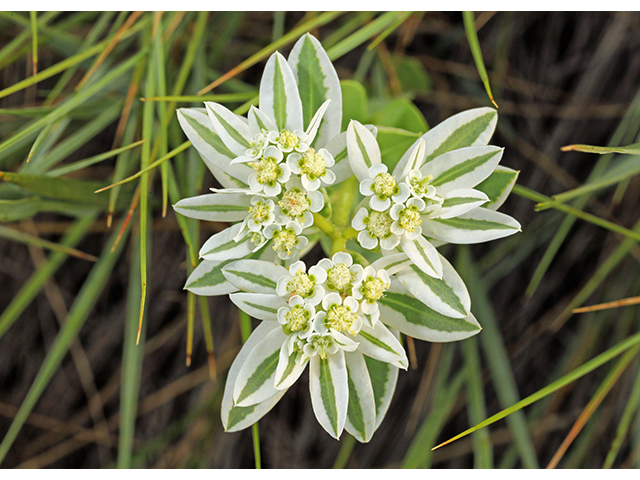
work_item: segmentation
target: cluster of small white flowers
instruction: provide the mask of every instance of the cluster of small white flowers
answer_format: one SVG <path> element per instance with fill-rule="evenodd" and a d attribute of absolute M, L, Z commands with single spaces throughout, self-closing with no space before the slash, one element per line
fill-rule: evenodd
<path fill-rule="evenodd" d="M 298 259 L 300 251 L 308 245 L 308 239 L 302 235 L 303 230 L 313 225 L 313 213 L 319 212 L 324 206 L 324 198 L 319 188 L 333 184 L 336 178 L 335 174 L 329 169 L 336 163 L 328 149 L 321 148 L 317 151 L 311 147 L 317 128 L 311 127 L 309 133 L 298 131 L 261 129 L 249 141 L 250 146 L 243 155 L 237 157 L 231 163 L 246 163 L 253 169 L 253 173 L 249 175 L 248 182 L 250 190 L 245 193 L 255 195 L 243 227 L 234 240 L 239 241 L 246 235 L 251 235 L 255 251 L 269 240 L 273 240 L 272 247 L 280 259 L 294 261 Z M 321 118 L 326 107 L 318 110 L 318 117 Z"/>
<path fill-rule="evenodd" d="M 365 323 L 372 328 L 379 317 L 377 301 L 381 298 L 390 285 L 390 277 L 384 269 L 375 270 L 372 266 L 363 267 L 354 263 L 351 255 L 340 251 L 330 259 L 324 258 L 316 265 L 311 267 L 307 273 L 305 264 L 301 261 L 296 262 L 289 267 L 289 275 L 283 276 L 278 282 L 276 292 L 287 301 L 287 305 L 278 309 L 277 318 L 285 334 L 289 336 L 287 345 L 289 357 L 297 352 L 296 363 L 301 364 L 314 355 L 318 355 L 323 359 L 339 350 L 353 351 L 359 346 L 356 337 Z"/>
<path fill-rule="evenodd" d="M 443 202 L 443 198 L 437 194 L 435 187 L 429 184 L 431 176 L 423 177 L 419 170 L 411 170 L 405 178 L 399 181 L 390 174 L 386 165 L 378 164 L 369 168 L 369 178 L 364 180 L 360 184 L 360 191 L 364 196 L 369 197 L 369 208 L 361 207 L 352 220 L 352 226 L 359 231 L 358 238 L 359 243 L 366 249 L 375 249 L 379 244 L 382 249 L 391 250 L 399 245 L 403 237 L 410 240 L 418 238 L 422 233 L 421 223 L 424 217 L 429 218 L 437 216 Z"/>

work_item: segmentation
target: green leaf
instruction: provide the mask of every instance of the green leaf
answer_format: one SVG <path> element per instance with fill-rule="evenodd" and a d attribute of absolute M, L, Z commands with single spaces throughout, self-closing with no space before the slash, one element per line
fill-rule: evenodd
<path fill-rule="evenodd" d="M 384 127 L 378 128 L 377 139 L 381 152 L 382 163 L 388 166 L 389 172 L 393 172 L 402 157 L 415 143 L 420 136 L 416 133 L 396 128 Z"/>
<path fill-rule="evenodd" d="M 175 211 L 185 216 L 192 218 L 210 221 L 231 222 L 236 222 L 244 220 L 248 215 L 251 205 L 251 195 L 241 194 L 221 193 L 219 194 L 207 194 L 183 199 L 174 205 Z"/>
<path fill-rule="evenodd" d="M 432 82 L 428 73 L 422 63 L 416 58 L 412 56 L 403 55 L 399 57 L 394 56 L 393 60 L 403 92 L 414 92 L 423 94 L 430 91 Z"/>
<path fill-rule="evenodd" d="M 374 393 L 369 374 L 363 354 L 358 351 L 345 353 L 347 372 L 349 395 L 347 414 L 345 426 L 346 430 L 351 434 L 359 441 L 365 443 L 370 440 L 375 430 L 376 424 L 376 410 L 375 406 Z"/>
<path fill-rule="evenodd" d="M 588 145 L 578 144 L 569 145 L 561 148 L 562 151 L 575 151 L 587 153 L 603 154 L 614 153 L 637 155 L 640 155 L 640 143 L 635 143 L 630 145 L 617 147 L 605 147 Z"/>
<path fill-rule="evenodd" d="M 285 268 L 279 265 L 264 261 L 252 259 L 242 259 L 234 262 L 228 265 L 223 269 L 223 273 L 227 280 L 240 289 L 247 292 L 258 293 L 271 294 L 275 293 L 276 288 L 278 281 L 281 277 L 289 275 L 289 271 Z"/>
<path fill-rule="evenodd" d="M 492 95 L 488 77 L 484 63 L 475 26 L 475 22 L 473 12 L 467 11 L 463 11 L 463 19 L 467 37 L 478 72 L 491 102 L 497 107 Z"/>
<path fill-rule="evenodd" d="M 428 130 L 428 126 L 424 116 L 414 103 L 403 97 L 390 100 L 382 109 L 377 111 L 373 116 L 371 122 L 377 126 L 383 126 L 401 129 L 421 135 Z"/>
<path fill-rule="evenodd" d="M 425 305 L 396 284 L 385 295 L 379 302 L 381 316 L 379 320 L 409 336 L 423 340 L 435 342 L 443 342 L 460 340 L 476 334 L 482 329 L 476 319 L 470 314 L 462 318 L 453 318 L 442 314 Z"/>
<path fill-rule="evenodd" d="M 382 362 L 367 356 L 364 356 L 373 389 L 376 412 L 376 429 L 379 427 L 386 414 L 394 394 L 399 370 L 398 368 L 388 363 Z"/>
<path fill-rule="evenodd" d="M 341 131 L 345 131 L 352 119 L 364 124 L 368 119 L 368 103 L 366 89 L 361 83 L 353 80 L 342 80 L 340 84 L 343 99 L 349 99 L 344 101 L 342 109 L 342 126 Z"/>
<path fill-rule="evenodd" d="M 203 260 L 194 270 L 189 277 L 184 288 L 198 295 L 223 295 L 234 292 L 238 290 L 235 286 L 228 282 L 222 272 L 222 268 L 234 260 L 228 260 L 224 262 L 216 261 Z"/>
<path fill-rule="evenodd" d="M 483 205 L 484 208 L 488 208 L 492 210 L 497 210 L 504 202 L 515 185 L 519 172 L 503 166 L 499 165 L 489 177 L 475 187 L 476 189 L 485 193 L 489 198 L 489 202 Z"/>

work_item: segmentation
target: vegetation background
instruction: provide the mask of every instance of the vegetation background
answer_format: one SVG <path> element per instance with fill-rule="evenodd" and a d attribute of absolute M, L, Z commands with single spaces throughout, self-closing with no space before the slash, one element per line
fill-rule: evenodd
<path fill-rule="evenodd" d="M 556 467 L 567 468 L 640 467 L 640 309 L 632 304 L 573 315 L 572 308 L 640 296 L 639 153 L 637 147 L 603 155 L 560 150 L 566 144 L 627 145 L 640 141 L 640 17 L 639 13 L 528 12 L 478 12 L 472 17 L 500 118 L 492 144 L 506 147 L 502 164 L 520 171 L 517 188 L 501 209 L 523 224 L 523 233 L 483 245 L 443 249 L 469 284 L 473 311 L 485 329 L 476 337 L 452 345 L 405 340 L 413 364 L 401 376 L 388 415 L 369 444 L 358 444 L 346 434 L 337 443 L 318 426 L 311 409 L 306 375 L 253 430 L 224 434 L 218 413 L 226 372 L 241 343 L 240 316 L 227 297 L 196 298 L 182 289 L 201 243 L 223 225 L 192 222 L 174 215 L 170 203 L 204 192 L 216 183 L 182 133 L 175 117 L 175 107 L 196 106 L 210 98 L 245 112 L 255 98 L 264 61 L 276 49 L 286 54 L 300 35 L 309 31 L 324 43 L 344 83 L 346 115 L 390 128 L 386 155 L 402 151 L 421 133 L 458 111 L 491 104 L 476 67 L 460 12 L 207 12 L 0 12 L 0 254 L 0 467 L 96 468 L 101 467 L 254 468 L 257 439 L 262 468 L 384 468 L 388 467 L 485 468 Z M 532 405 L 435 451 L 430 448 L 523 400 Z M 161 165 L 121 186 L 96 195 L 92 192 L 138 172 L 159 159 Z M 585 185 L 553 208 L 536 211 L 536 203 Z M 140 346 L 135 344 L 144 285 L 146 308 Z"/>

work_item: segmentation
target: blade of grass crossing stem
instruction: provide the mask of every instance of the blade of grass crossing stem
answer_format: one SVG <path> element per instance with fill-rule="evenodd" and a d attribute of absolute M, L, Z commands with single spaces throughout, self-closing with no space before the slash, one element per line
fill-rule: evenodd
<path fill-rule="evenodd" d="M 51 254 L 45 262 L 40 266 L 12 299 L 10 303 L 4 310 L 0 316 L 0 339 L 11 326 L 41 290 L 45 284 L 68 256 L 67 252 L 57 251 Z M 60 246 L 67 248 L 73 248 L 82 240 L 89 230 L 94 220 L 94 216 L 88 216 L 80 219 L 73 224 L 66 232 L 60 242 Z"/>
<path fill-rule="evenodd" d="M 396 20 L 381 33 L 367 46 L 367 50 L 372 50 L 385 39 L 394 31 L 402 25 L 414 12 L 401 12 Z"/>
<path fill-rule="evenodd" d="M 198 96 L 206 93 L 255 64 L 267 57 L 280 48 L 296 40 L 305 33 L 315 28 L 326 24 L 343 13 L 341 12 L 325 12 L 293 29 L 288 33 L 239 64 L 231 70 L 198 92 Z"/>
<path fill-rule="evenodd" d="M 119 246 L 112 252 L 112 246 L 117 236 L 115 231 L 110 237 L 98 261 L 92 269 L 88 277 L 85 281 L 69 311 L 67 318 L 50 349 L 39 371 L 20 408 L 0 445 L 0 464 L 4 459 L 24 424 L 67 353 L 71 343 L 76 336 L 90 314 L 105 285 L 116 262 L 120 255 L 124 242 L 120 242 Z"/>
<path fill-rule="evenodd" d="M 582 428 L 613 387 L 628 365 L 637 355 L 640 350 L 640 346 L 637 345 L 627 351 L 618 361 L 609 373 L 578 418 L 567 436 L 554 455 L 546 468 L 551 469 L 556 467 L 571 444 Z"/>
<path fill-rule="evenodd" d="M 532 297 L 539 285 L 574 223 L 577 219 L 572 216 L 567 216 L 563 221 L 548 247 L 539 263 L 525 292 L 525 296 Z M 615 145 L 630 137 L 634 138 L 640 129 L 640 89 L 636 94 L 620 124 L 616 129 L 609 142 L 609 145 Z M 613 155 L 606 155 L 599 159 L 585 182 L 585 184 L 601 176 L 608 166 L 613 158 Z M 583 209 L 591 197 L 591 195 L 586 195 L 575 200 L 571 205 L 579 210 Z"/>
<path fill-rule="evenodd" d="M 30 29 L 25 28 L 22 32 L 17 35 L 0 49 L 0 69 L 4 68 L 7 65 L 12 63 L 15 61 L 16 57 L 21 55 L 20 51 L 28 41 L 32 34 Z M 38 27 L 45 25 L 56 16 L 60 14 L 60 12 L 51 11 L 49 12 L 43 12 L 37 20 Z"/>
<path fill-rule="evenodd" d="M 414 437 L 401 465 L 402 469 L 430 468 L 432 459 L 432 454 L 430 448 L 436 441 L 454 406 L 456 399 L 465 380 L 464 371 L 460 371 L 452 380 L 448 382 L 453 356 L 453 345 L 445 345 L 436 379 L 431 408 Z"/>
<path fill-rule="evenodd" d="M 80 63 L 104 50 L 110 39 L 107 39 L 86 50 L 71 56 L 48 68 L 38 73 L 37 75 L 29 77 L 22 81 L 16 83 L 0 91 L 0 99 L 60 73 Z M 145 25 L 145 22 L 141 22 L 125 34 L 125 38 L 135 33 Z M 136 54 L 135 58 L 138 59 Z"/>
<path fill-rule="evenodd" d="M 435 447 L 434 449 L 440 448 L 473 432 L 479 429 L 492 424 L 499 420 L 507 417 L 525 407 L 530 405 L 543 398 L 555 392 L 599 367 L 631 348 L 640 344 L 640 333 L 635 334 L 575 369 L 571 372 L 531 395 L 513 405 L 490 417 L 482 422 Z"/>
<path fill-rule="evenodd" d="M 62 176 L 88 167 L 118 155 L 123 152 L 130 150 L 139 146 L 147 140 L 143 139 L 129 144 L 125 146 L 75 162 L 53 169 L 48 172 L 48 176 Z"/>
<path fill-rule="evenodd" d="M 162 96 L 166 95 L 165 59 L 164 48 L 164 43 L 162 37 L 163 27 L 162 14 L 158 11 L 157 16 L 158 27 L 153 40 L 153 50 L 155 71 L 157 81 L 155 94 Z M 156 141 L 160 142 L 159 151 L 160 158 L 168 153 L 168 134 L 167 129 L 169 116 L 165 106 L 160 103 L 156 104 L 160 131 L 159 137 Z M 163 163 L 160 167 L 161 180 L 162 186 L 162 216 L 166 217 L 168 199 L 167 172 L 168 163 Z M 168 48 L 172 47 L 169 44 Z"/>
<path fill-rule="evenodd" d="M 637 241 L 626 237 L 603 262 L 593 275 L 549 327 L 553 331 L 557 331 L 573 313 L 574 309 L 582 305 L 601 284 L 605 279 L 626 257 L 634 246 L 637 245 Z M 640 234 L 640 220 L 634 225 L 633 229 Z"/>
<path fill-rule="evenodd" d="M 33 11 L 30 11 L 31 30 L 32 40 L 32 65 L 33 75 L 36 75 L 38 71 L 38 35 L 37 16 L 37 12 Z"/>
<path fill-rule="evenodd" d="M 261 469 L 260 443 L 258 426 L 257 422 L 252 425 L 252 432 L 254 452 L 255 464 L 256 469 Z M 243 343 L 248 339 L 251 333 L 251 320 L 248 314 L 240 310 L 239 309 L 240 326 L 241 336 Z"/>
<path fill-rule="evenodd" d="M 382 32 L 396 21 L 396 20 L 404 15 L 402 12 L 386 12 L 353 33 L 346 38 L 327 50 L 328 57 L 333 61 L 354 49 L 374 36 Z"/>
<path fill-rule="evenodd" d="M 467 408 L 469 420 L 472 424 L 478 423 L 487 417 L 486 404 L 484 393 L 484 384 L 482 376 L 481 363 L 476 337 L 472 337 L 461 343 L 461 347 L 464 355 L 466 368 L 467 393 L 468 403 Z M 493 449 L 488 430 L 481 430 L 474 433 L 472 438 L 474 451 L 474 468 L 479 469 L 489 469 L 493 468 Z"/>
<path fill-rule="evenodd" d="M 472 262 L 468 248 L 458 248 L 458 256 L 457 269 L 468 288 L 475 314 L 484 329 L 480 338 L 482 347 L 489 369 L 499 402 L 503 408 L 518 401 L 520 397 L 518 391 L 517 386 L 506 348 L 497 321 L 486 292 Z M 522 412 L 518 412 L 507 420 L 524 468 L 539 468 L 531 433 L 526 418 Z"/>
<path fill-rule="evenodd" d="M 117 468 L 130 468 L 131 464 L 135 426 L 140 386 L 145 334 L 141 334 L 139 346 L 137 342 L 140 289 L 140 285 L 137 281 L 140 275 L 140 243 L 136 235 L 132 235 L 132 241 L 133 253 L 130 265 L 125 326 L 121 376 L 118 447 Z"/>
<path fill-rule="evenodd" d="M 485 66 L 475 26 L 475 21 L 473 12 L 469 11 L 463 11 L 463 20 L 466 34 L 473 57 L 480 77 L 483 83 L 490 100 L 497 109 L 499 107 L 494 100 L 491 90 L 488 75 Z"/>
<path fill-rule="evenodd" d="M 51 113 L 31 123 L 22 130 L 0 144 L 0 152 L 6 149 L 32 134 L 36 132 L 41 128 L 63 117 L 80 105 L 103 90 L 114 86 L 115 81 L 128 70 L 137 64 L 146 52 L 144 49 L 143 50 L 116 66 L 94 83 L 72 96 L 68 100 L 61 104 Z"/>
<path fill-rule="evenodd" d="M 147 253 L 148 222 L 149 173 L 141 174 L 140 185 L 141 190 L 140 203 L 140 242 L 141 246 L 140 269 L 141 294 L 139 318 L 138 337 L 137 343 L 139 343 L 140 335 L 144 318 L 146 296 L 147 278 Z M 154 126 L 154 111 L 153 104 L 147 102 L 143 105 L 142 130 L 142 137 L 150 140 L 142 145 L 141 164 L 141 171 L 149 166 L 151 153 L 150 150 Z M 154 64 L 155 55 L 150 55 L 147 59 L 145 89 L 145 96 L 151 96 L 155 95 L 156 87 L 156 78 Z"/>
<path fill-rule="evenodd" d="M 81 50 L 86 50 L 95 44 L 108 26 L 116 12 L 103 12 L 93 25 L 82 44 Z M 78 70 L 80 65 L 75 65 L 64 72 L 54 87 L 49 93 L 43 103 L 44 106 L 52 105 L 54 102 L 73 78 Z"/>
<path fill-rule="evenodd" d="M 629 396 L 617 429 L 614 440 L 606 457 L 602 468 L 607 469 L 611 468 L 621 448 L 622 444 L 628 433 L 633 418 L 637 413 L 640 408 L 640 365 L 636 362 L 635 376 L 636 380 L 633 385 L 633 388 Z"/>
<path fill-rule="evenodd" d="M 36 247 L 64 253 L 78 258 L 94 262 L 98 259 L 95 256 L 85 253 L 74 248 L 69 247 L 40 238 L 37 236 L 11 228 L 0 225 L 0 237 L 27 244 Z"/>

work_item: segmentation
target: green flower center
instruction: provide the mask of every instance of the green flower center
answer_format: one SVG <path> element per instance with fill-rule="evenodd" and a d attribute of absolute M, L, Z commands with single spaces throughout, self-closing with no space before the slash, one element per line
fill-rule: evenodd
<path fill-rule="evenodd" d="M 356 335 L 351 329 L 355 319 L 355 315 L 348 306 L 334 304 L 329 307 L 327 314 L 324 320 L 324 323 L 327 328 L 332 328 L 342 333 L 345 332 L 349 332 Z"/>
<path fill-rule="evenodd" d="M 256 205 L 249 208 L 249 211 L 253 220 L 256 224 L 260 224 L 266 221 L 269 217 L 271 211 L 269 207 L 265 202 L 259 201 Z"/>
<path fill-rule="evenodd" d="M 428 175 L 427 177 L 420 179 L 416 177 L 412 177 L 409 179 L 409 183 L 417 194 L 426 194 L 428 187 L 430 183 L 433 178 L 433 175 Z"/>
<path fill-rule="evenodd" d="M 302 173 L 307 175 L 312 180 L 323 175 L 326 170 L 326 162 L 323 156 L 316 153 L 314 149 L 309 148 L 304 154 L 298 163 Z"/>
<path fill-rule="evenodd" d="M 278 202 L 284 214 L 290 217 L 295 218 L 302 216 L 309 208 L 311 204 L 306 195 L 296 188 L 292 190 L 289 190 L 284 193 L 282 199 Z"/>
<path fill-rule="evenodd" d="M 333 346 L 333 341 L 331 337 L 327 335 L 328 336 L 319 336 L 313 339 L 311 343 L 313 350 L 317 352 L 321 359 L 325 360 L 327 357 L 329 349 Z"/>
<path fill-rule="evenodd" d="M 350 286 L 353 279 L 353 275 L 349 269 L 344 263 L 340 263 L 327 271 L 327 286 L 329 289 L 336 290 L 340 292 L 346 291 Z"/>
<path fill-rule="evenodd" d="M 383 172 L 376 175 L 371 186 L 374 193 L 380 197 L 381 199 L 385 199 L 393 195 L 398 193 L 399 189 L 398 190 L 397 184 L 393 176 L 386 172 Z"/>
<path fill-rule="evenodd" d="M 309 326 L 310 312 L 300 305 L 296 305 L 285 315 L 286 325 L 283 325 L 283 332 L 288 335 L 295 332 L 307 330 Z"/>
<path fill-rule="evenodd" d="M 263 158 L 258 162 L 251 162 L 249 164 L 256 173 L 256 178 L 259 183 L 274 186 L 278 178 L 282 175 L 282 171 L 275 159 L 271 158 Z"/>
<path fill-rule="evenodd" d="M 362 286 L 360 290 L 363 296 L 367 301 L 369 303 L 373 303 L 381 298 L 388 287 L 379 277 L 368 276 Z"/>
<path fill-rule="evenodd" d="M 283 130 L 280 134 L 277 139 L 278 144 L 284 149 L 294 149 L 299 145 L 300 141 L 298 136 L 288 130 Z"/>
<path fill-rule="evenodd" d="M 403 228 L 409 232 L 414 232 L 417 227 L 421 224 L 420 212 L 418 210 L 417 206 L 412 205 L 404 209 L 399 212 L 399 225 Z"/>
<path fill-rule="evenodd" d="M 390 230 L 393 220 L 388 213 L 384 212 L 372 211 L 369 216 L 364 219 L 363 221 L 367 227 L 370 236 L 378 238 L 386 238 L 391 234 L 391 230 Z"/>
<path fill-rule="evenodd" d="M 293 229 L 288 229 L 284 228 L 284 229 L 278 231 L 276 230 L 273 234 L 273 238 L 274 244 L 273 249 L 277 252 L 286 252 L 287 256 L 291 254 L 291 250 L 298 244 L 298 239 L 296 234 Z"/>
<path fill-rule="evenodd" d="M 298 271 L 287 283 L 286 290 L 292 295 L 298 295 L 304 298 L 311 295 L 313 291 L 315 284 L 314 279 L 305 273 Z"/>

